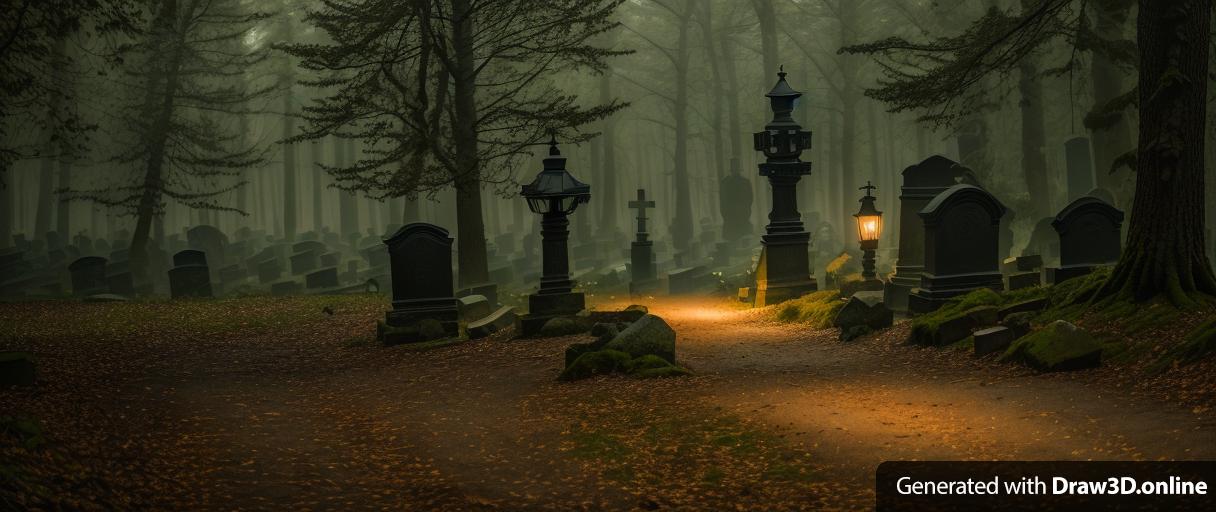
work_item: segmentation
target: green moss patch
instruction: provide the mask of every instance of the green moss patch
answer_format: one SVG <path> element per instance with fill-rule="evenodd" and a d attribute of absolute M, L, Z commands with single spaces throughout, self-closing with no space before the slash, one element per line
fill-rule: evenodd
<path fill-rule="evenodd" d="M 1201 324 L 1187 335 L 1184 341 L 1169 351 L 1160 359 L 1156 369 L 1163 370 L 1175 364 L 1185 365 L 1193 363 L 1216 352 L 1216 317 Z"/>
<path fill-rule="evenodd" d="M 557 378 L 562 381 L 570 381 L 583 379 L 601 375 L 606 375 L 619 373 L 628 375 L 638 378 L 653 378 L 683 376 L 692 374 L 688 370 L 672 364 L 657 355 L 645 355 L 635 358 L 624 352 L 610 349 L 606 349 L 581 353 Z"/>
<path fill-rule="evenodd" d="M 776 306 L 776 319 L 783 322 L 808 324 L 811 328 L 824 329 L 833 327 L 833 321 L 839 311 L 845 304 L 837 291 L 827 290 L 813 293 L 799 298 L 784 302 Z"/>
<path fill-rule="evenodd" d="M 1064 371 L 1096 367 L 1100 365 L 1103 347 L 1093 336 L 1081 329 L 1062 321 L 1057 321 L 1014 342 L 1000 359 L 1006 361 L 1024 364 L 1039 371 Z"/>

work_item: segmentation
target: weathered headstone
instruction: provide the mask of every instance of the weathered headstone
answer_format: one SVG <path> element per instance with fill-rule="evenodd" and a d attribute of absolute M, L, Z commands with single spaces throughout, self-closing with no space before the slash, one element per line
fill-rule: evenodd
<path fill-rule="evenodd" d="M 110 263 L 107 267 L 107 285 L 110 293 L 122 296 L 130 296 L 135 294 L 134 280 L 129 261 L 117 261 Z"/>
<path fill-rule="evenodd" d="M 452 270 L 452 240 L 446 230 L 436 225 L 424 223 L 413 223 L 405 226 L 385 242 L 390 255 L 393 302 L 393 310 L 386 314 L 386 324 L 393 327 L 406 327 L 426 320 L 437 321 L 447 336 L 455 336 L 458 331 L 458 315 L 457 300 L 453 293 Z"/>
<path fill-rule="evenodd" d="M 317 269 L 320 265 L 320 255 L 314 250 L 309 249 L 295 253 L 289 258 L 292 274 L 297 276 L 307 274 Z"/>
<path fill-rule="evenodd" d="M 1101 199 L 1086 196 L 1074 201 L 1062 210 L 1052 222 L 1052 226 L 1058 234 L 1060 253 L 1060 267 L 1047 270 L 1052 283 L 1058 283 L 1073 277 L 1087 274 L 1097 266 L 1114 264 L 1119 260 L 1121 253 L 1121 229 L 1124 213 Z"/>
<path fill-rule="evenodd" d="M 336 288 L 339 284 L 337 267 L 327 267 L 307 274 L 305 277 L 305 287 L 311 290 Z"/>
<path fill-rule="evenodd" d="M 69 265 L 68 269 L 71 275 L 71 281 L 73 295 L 80 297 L 97 294 L 106 293 L 109 288 L 106 279 L 106 268 L 107 260 L 100 257 L 91 256 L 78 259 Z"/>
<path fill-rule="evenodd" d="M 208 262 L 218 268 L 223 267 L 226 263 L 225 259 L 227 251 L 228 239 L 226 235 L 216 227 L 208 225 L 199 225 L 188 229 L 186 233 L 189 248 L 202 251 L 208 255 Z"/>
<path fill-rule="evenodd" d="M 176 253 L 173 257 L 174 268 L 168 270 L 171 298 L 194 297 L 208 298 L 213 296 L 210 278 L 210 273 L 206 255 L 203 251 L 195 250 L 187 250 Z"/>
<path fill-rule="evenodd" d="M 960 184 L 951 187 L 934 198 L 919 214 L 924 225 L 924 268 L 921 278 L 921 284 L 909 297 L 909 312 L 926 313 L 936 309 L 949 299 L 980 288 L 1001 290 L 1003 286 L 998 253 L 1000 220 L 1005 210 L 1004 206 L 988 192 L 973 185 Z"/>
<path fill-rule="evenodd" d="M 941 155 L 934 155 L 916 165 L 910 166 L 902 172 L 903 181 L 900 198 L 900 210 L 899 249 L 895 272 L 887 286 L 885 301 L 888 307 L 896 311 L 908 310 L 908 297 L 912 290 L 920 285 L 925 263 L 925 230 L 922 218 L 919 214 L 929 202 L 949 188 L 961 183 L 975 184 L 975 180 L 971 170 Z"/>

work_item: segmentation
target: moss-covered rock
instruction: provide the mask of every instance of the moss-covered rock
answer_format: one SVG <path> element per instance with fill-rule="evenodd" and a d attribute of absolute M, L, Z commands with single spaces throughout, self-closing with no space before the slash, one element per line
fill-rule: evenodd
<path fill-rule="evenodd" d="M 638 378 L 655 378 L 681 376 L 691 374 L 688 370 L 675 365 L 656 355 L 645 355 L 633 358 L 624 352 L 608 349 L 585 352 L 575 359 L 559 376 L 559 380 L 570 381 L 617 373 L 625 374 Z"/>
<path fill-rule="evenodd" d="M 980 326 L 996 322 L 997 308 L 1003 301 L 1001 295 L 992 290 L 985 288 L 974 291 L 948 302 L 936 311 L 916 317 L 912 321 L 908 342 L 914 344 L 939 346 L 948 345 L 963 339 L 970 335 L 972 330 Z"/>
<path fill-rule="evenodd" d="M 641 357 L 647 355 L 654 355 L 662 358 L 670 363 L 675 364 L 675 332 L 659 317 L 647 314 L 614 337 L 604 345 L 605 349 L 617 350 L 628 354 L 632 357 Z"/>
<path fill-rule="evenodd" d="M 627 371 L 632 358 L 626 353 L 615 350 L 597 350 L 582 354 L 563 370 L 559 376 L 559 380 L 568 381 L 583 379 L 595 376 Z"/>
<path fill-rule="evenodd" d="M 832 290 L 825 290 L 806 295 L 802 297 L 784 302 L 776 306 L 775 314 L 777 320 L 784 322 L 807 324 L 810 328 L 823 329 L 832 327 L 832 323 L 838 313 L 845 305 L 845 301 L 841 300 L 839 292 Z"/>
<path fill-rule="evenodd" d="M 1065 321 L 1059 320 L 1018 340 L 1006 351 L 1001 360 L 1021 363 L 1042 372 L 1066 371 L 1097 367 L 1101 364 L 1102 348 L 1101 344 L 1085 331 Z"/>

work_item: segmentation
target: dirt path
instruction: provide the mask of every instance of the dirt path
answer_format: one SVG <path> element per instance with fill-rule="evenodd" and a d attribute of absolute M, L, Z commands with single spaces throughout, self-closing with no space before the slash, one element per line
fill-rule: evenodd
<path fill-rule="evenodd" d="M 135 502 L 157 508 L 365 510 L 389 509 L 472 510 L 726 509 L 869 508 L 876 464 L 893 459 L 1198 459 L 1216 457 L 1216 427 L 1209 412 L 1142 400 L 1088 383 L 1083 375 L 1040 376 L 957 353 L 900 346 L 901 329 L 843 345 L 832 334 L 769 322 L 762 312 L 739 309 L 719 300 L 664 300 L 648 304 L 677 330 L 679 360 L 697 373 L 696 377 L 645 381 L 616 377 L 557 384 L 564 347 L 580 338 L 515 341 L 497 338 L 428 351 L 380 348 L 366 338 L 380 305 L 339 308 L 338 316 L 295 315 L 285 329 L 178 338 L 62 339 L 62 332 L 31 338 L 47 382 L 36 391 L 0 395 L 15 411 L 49 418 L 49 435 L 73 460 L 95 465 L 99 475 L 116 470 L 102 463 L 123 452 L 145 462 L 138 478 L 117 478 L 107 486 L 141 494 Z M 81 424 L 75 435 L 57 433 L 54 428 L 67 421 Z M 85 388 L 90 389 L 89 408 L 77 408 Z M 37 325 L 39 311 L 21 322 Z"/>

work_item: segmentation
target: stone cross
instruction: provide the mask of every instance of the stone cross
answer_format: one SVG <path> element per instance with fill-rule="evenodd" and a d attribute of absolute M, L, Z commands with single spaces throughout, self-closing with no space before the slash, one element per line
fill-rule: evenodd
<path fill-rule="evenodd" d="M 637 240 L 643 241 L 647 240 L 646 223 L 647 218 L 645 214 L 646 208 L 654 208 L 656 203 L 652 200 L 646 200 L 644 189 L 637 189 L 637 200 L 628 202 L 628 206 L 638 210 L 638 214 L 637 219 L 638 223 Z"/>
<path fill-rule="evenodd" d="M 859 187 L 859 190 L 866 190 L 866 197 L 870 197 L 872 191 L 877 189 L 878 187 L 872 185 L 871 181 L 867 180 L 866 186 Z"/>

